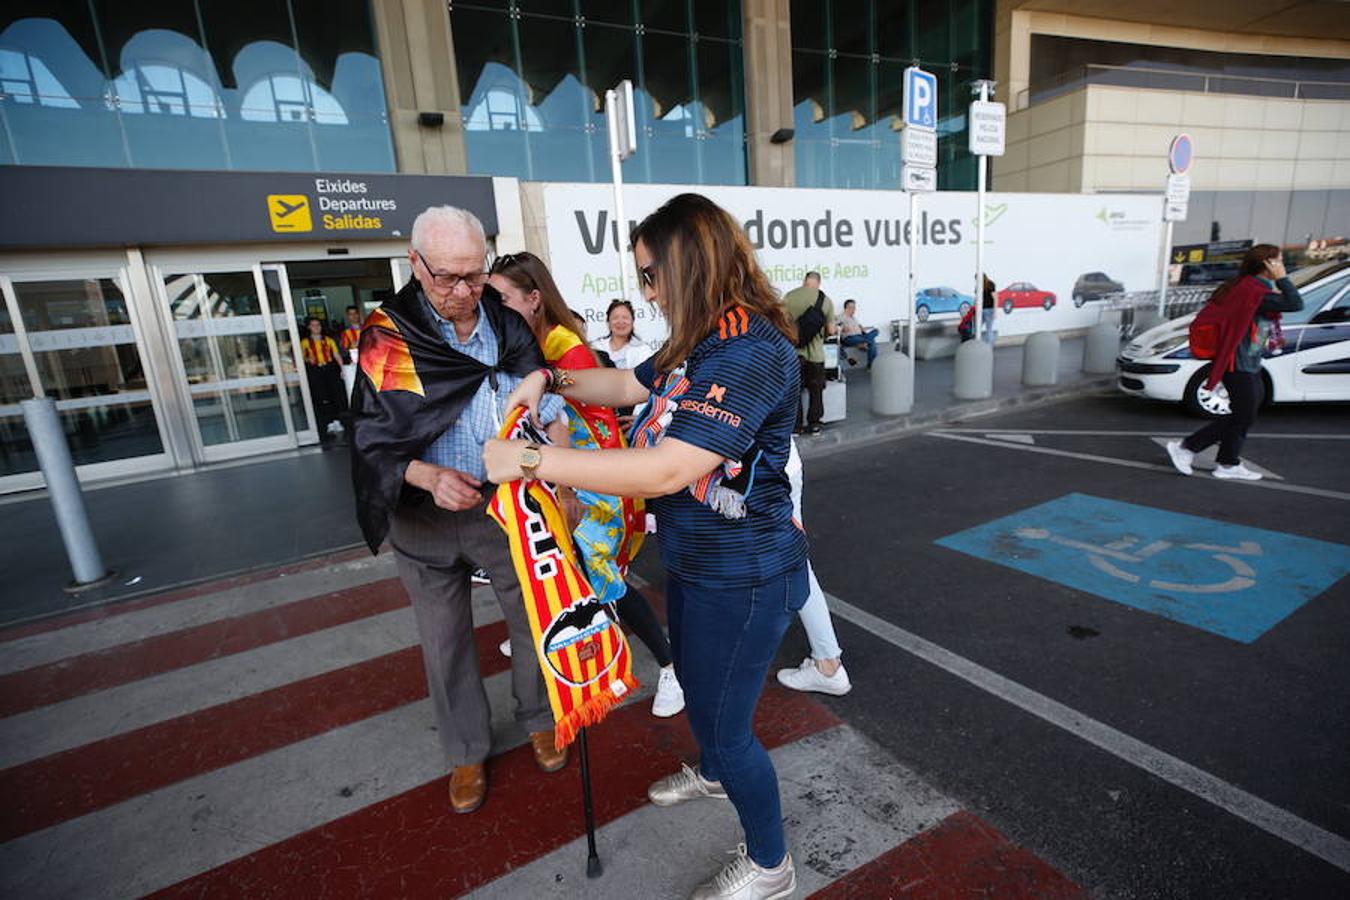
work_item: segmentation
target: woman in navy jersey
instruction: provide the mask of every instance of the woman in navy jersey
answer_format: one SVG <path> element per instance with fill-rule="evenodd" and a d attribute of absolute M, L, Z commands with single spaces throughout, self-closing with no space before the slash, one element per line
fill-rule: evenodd
<path fill-rule="evenodd" d="M 746 838 L 728 865 L 693 892 L 692 897 L 744 900 L 785 897 L 795 889 L 795 872 L 784 838 L 776 773 L 766 751 L 753 734 L 751 718 L 786 626 L 807 600 L 806 539 L 793 517 L 786 466 L 800 388 L 793 328 L 775 291 L 757 266 L 751 246 L 733 217 L 701 195 L 682 193 L 645 219 L 631 235 L 644 295 L 668 318 L 671 336 L 660 352 L 634 369 L 542 370 L 522 381 L 509 402 L 535 410 L 544 391 L 552 390 L 583 403 L 616 406 L 648 404 L 633 429 L 633 448 L 594 451 L 490 440 L 483 451 L 490 481 L 502 483 L 526 476 L 603 493 L 651 498 L 663 560 L 668 570 L 667 609 L 676 672 L 684 688 L 689 723 L 701 750 L 700 763 L 655 782 L 648 791 L 653 803 L 664 806 L 701 798 L 728 798 L 737 810 Z"/>

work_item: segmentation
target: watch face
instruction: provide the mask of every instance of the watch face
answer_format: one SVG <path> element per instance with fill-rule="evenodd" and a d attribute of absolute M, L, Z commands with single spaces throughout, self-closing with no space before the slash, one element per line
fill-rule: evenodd
<path fill-rule="evenodd" d="M 521 451 L 519 467 L 531 469 L 538 467 L 542 461 L 542 457 L 538 448 L 528 447 Z"/>

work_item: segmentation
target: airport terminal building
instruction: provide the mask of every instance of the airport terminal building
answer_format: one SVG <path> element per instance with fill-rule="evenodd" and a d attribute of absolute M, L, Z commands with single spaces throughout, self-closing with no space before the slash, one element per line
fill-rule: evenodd
<path fill-rule="evenodd" d="M 639 152 L 623 164 L 627 184 L 897 191 L 900 185 L 901 77 L 915 61 L 939 75 L 939 189 L 972 190 L 977 168 L 966 148 L 965 108 L 971 80 L 996 77 L 1009 110 L 1009 151 L 992 169 L 995 190 L 1149 192 L 1155 142 L 1202 117 L 1199 153 L 1221 161 L 1196 173 L 1196 190 L 1211 192 L 1204 220 L 1222 221 L 1227 239 L 1279 209 L 1281 237 L 1350 233 L 1350 25 L 1322 13 L 1337 3 L 1303 3 L 1309 17 L 1232 24 L 1150 3 L 1124 14 L 1114 4 L 1023 0 L 283 0 L 153 0 L 137 3 L 13 0 L 0 10 L 0 385 L 0 494 L 42 485 L 17 403 L 40 392 L 56 398 L 82 478 L 104 479 L 191 468 L 304 447 L 319 440 L 297 348 L 304 316 L 340 320 L 350 304 L 367 311 L 406 282 L 408 226 L 423 206 L 450 202 L 476 211 L 497 247 L 546 253 L 538 186 L 609 181 L 603 92 L 626 77 L 635 83 Z"/>

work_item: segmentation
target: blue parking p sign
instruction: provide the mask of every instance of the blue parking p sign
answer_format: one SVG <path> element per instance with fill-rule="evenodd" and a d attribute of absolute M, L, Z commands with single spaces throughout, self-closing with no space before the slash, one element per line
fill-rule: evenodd
<path fill-rule="evenodd" d="M 906 126 L 929 130 L 935 130 L 937 122 L 937 79 L 935 75 L 915 67 L 908 67 L 904 73 L 904 116 Z"/>

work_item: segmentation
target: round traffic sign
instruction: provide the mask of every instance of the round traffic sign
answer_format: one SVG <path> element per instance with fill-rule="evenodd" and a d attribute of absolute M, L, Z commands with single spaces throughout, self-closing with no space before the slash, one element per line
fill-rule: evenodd
<path fill-rule="evenodd" d="M 1175 174 L 1183 174 L 1187 172 L 1194 159 L 1194 141 L 1188 134 L 1182 133 L 1174 137 L 1169 148 L 1168 159 L 1171 172 Z"/>

